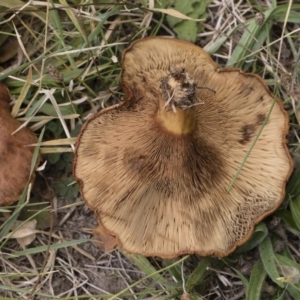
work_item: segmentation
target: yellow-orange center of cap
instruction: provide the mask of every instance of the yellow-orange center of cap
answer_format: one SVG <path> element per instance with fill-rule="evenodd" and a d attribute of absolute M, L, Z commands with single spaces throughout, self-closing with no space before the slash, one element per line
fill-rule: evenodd
<path fill-rule="evenodd" d="M 156 118 L 159 124 L 167 131 L 176 135 L 185 135 L 190 133 L 194 130 L 196 123 L 196 118 L 195 107 L 191 107 L 184 110 L 176 106 L 176 111 L 165 106 L 166 102 L 162 97 L 159 102 L 159 108 L 157 113 Z"/>

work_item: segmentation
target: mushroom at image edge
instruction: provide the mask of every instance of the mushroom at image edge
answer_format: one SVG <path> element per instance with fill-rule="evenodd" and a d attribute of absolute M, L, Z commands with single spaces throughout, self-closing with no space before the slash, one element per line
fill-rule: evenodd
<path fill-rule="evenodd" d="M 123 102 L 101 111 L 88 120 L 78 137 L 74 163 L 74 175 L 80 185 L 82 194 L 87 204 L 96 214 L 100 227 L 94 232 L 99 233 L 110 248 L 114 242 L 127 251 L 144 255 L 168 258 L 190 253 L 205 255 L 226 256 L 251 236 L 254 225 L 278 208 L 284 197 L 286 183 L 293 169 L 293 163 L 287 148 L 285 137 L 288 131 L 288 117 L 279 99 L 275 99 L 262 79 L 257 75 L 245 73 L 238 69 L 228 69 L 218 70 L 216 65 L 205 51 L 195 45 L 179 40 L 155 37 L 136 41 L 124 52 L 122 60 L 122 83 L 126 96 Z M 264 126 L 248 158 L 229 192 L 228 188 L 259 132 Z"/>
<path fill-rule="evenodd" d="M 32 144 L 37 142 L 36 135 L 27 128 L 23 128 L 14 134 L 12 135 L 21 125 L 21 123 L 13 118 L 10 114 L 10 108 L 9 103 L 10 99 L 10 95 L 6 85 L 0 82 L 0 163 L 0 206 L 10 205 L 19 199 L 30 177 L 30 170 L 34 147 L 26 147 L 26 145 Z M 34 181 L 34 176 L 32 176 L 30 181 Z"/>

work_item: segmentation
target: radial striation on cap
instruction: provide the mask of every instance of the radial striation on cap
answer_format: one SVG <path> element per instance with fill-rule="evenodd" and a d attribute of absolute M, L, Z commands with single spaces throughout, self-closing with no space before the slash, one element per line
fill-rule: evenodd
<path fill-rule="evenodd" d="M 86 122 L 77 140 L 73 174 L 80 184 L 83 197 L 88 205 L 96 214 L 101 231 L 115 238 L 118 245 L 128 251 L 145 255 L 169 258 L 189 253 L 222 256 L 228 255 L 251 236 L 255 224 L 278 208 L 284 197 L 286 183 L 294 167 L 285 141 L 288 130 L 288 117 L 279 99 L 272 95 L 263 80 L 257 75 L 245 73 L 238 69 L 228 69 L 218 70 L 216 65 L 205 51 L 190 43 L 173 39 L 155 37 L 136 41 L 124 52 L 122 60 L 122 85 L 126 94 L 124 102 L 98 112 Z M 244 165 L 229 191 L 229 186 L 256 139 L 257 140 Z"/>

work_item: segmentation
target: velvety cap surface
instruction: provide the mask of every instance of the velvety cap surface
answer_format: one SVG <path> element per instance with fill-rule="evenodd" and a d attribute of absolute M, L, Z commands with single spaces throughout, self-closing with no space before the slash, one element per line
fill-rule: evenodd
<path fill-rule="evenodd" d="M 21 126 L 21 123 L 11 117 L 9 104 L 10 96 L 7 87 L 2 83 L 0 83 L 0 166 L 0 205 L 9 205 L 16 201 L 21 195 L 29 179 L 31 162 L 34 149 L 33 147 L 26 147 L 26 145 L 36 143 L 37 139 L 35 135 L 27 128 L 22 129 L 13 135 L 11 134 Z"/>

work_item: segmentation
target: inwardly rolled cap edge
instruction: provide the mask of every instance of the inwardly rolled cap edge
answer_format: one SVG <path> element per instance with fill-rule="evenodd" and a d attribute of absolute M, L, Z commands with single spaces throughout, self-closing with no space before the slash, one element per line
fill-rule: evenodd
<path fill-rule="evenodd" d="M 11 97 L 8 88 L 4 83 L 0 82 L 0 163 L 0 206 L 10 205 L 19 199 L 25 187 L 29 180 L 33 182 L 35 177 L 34 173 L 30 178 L 30 172 L 31 164 L 34 148 L 32 147 L 27 147 L 27 145 L 36 143 L 37 139 L 34 133 L 29 128 L 23 128 L 14 134 L 12 135 L 22 124 L 10 115 L 10 108 L 9 103 Z"/>
<path fill-rule="evenodd" d="M 107 250 L 117 245 L 132 253 L 169 258 L 185 254 L 194 253 L 204 256 L 208 255 L 225 256 L 249 239 L 256 224 L 279 207 L 285 195 L 285 185 L 293 169 L 293 163 L 287 147 L 286 136 L 288 132 L 288 116 L 279 100 L 271 93 L 261 77 L 232 68 L 219 70 L 206 52 L 193 44 L 179 40 L 155 37 L 137 40 L 124 53 L 122 59 L 122 83 L 126 96 L 123 102 L 101 111 L 90 118 L 83 127 L 77 141 L 73 169 L 75 178 L 79 182 L 82 194 L 87 204 L 96 214 L 100 226 L 95 231 L 95 236 L 101 235 Z M 252 146 L 252 150 L 228 193 L 228 188 Z"/>

